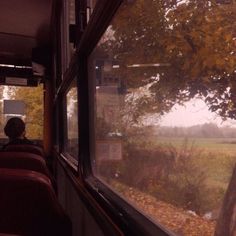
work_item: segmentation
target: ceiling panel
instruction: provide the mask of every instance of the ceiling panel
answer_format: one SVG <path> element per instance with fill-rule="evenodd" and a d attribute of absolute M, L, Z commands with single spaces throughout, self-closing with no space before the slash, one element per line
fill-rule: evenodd
<path fill-rule="evenodd" d="M 52 0 L 0 0 L 0 32 L 23 35 L 34 37 L 36 36 L 41 27 L 48 26 L 50 23 L 51 14 L 51 10 Z"/>
<path fill-rule="evenodd" d="M 39 46 L 48 42 L 50 35 L 50 25 L 52 10 L 52 0 L 0 0 L 0 61 L 7 57 L 14 58 L 31 58 L 31 52 L 33 47 Z"/>

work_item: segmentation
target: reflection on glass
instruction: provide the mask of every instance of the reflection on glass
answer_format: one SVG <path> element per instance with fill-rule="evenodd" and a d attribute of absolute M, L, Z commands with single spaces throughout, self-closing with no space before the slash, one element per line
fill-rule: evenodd
<path fill-rule="evenodd" d="M 75 24 L 76 23 L 75 20 L 75 0 L 69 0 L 69 24 Z"/>
<path fill-rule="evenodd" d="M 0 86 L 0 115 L 1 113 L 0 120 L 0 138 L 6 138 L 3 130 L 6 122 L 10 117 L 17 116 L 23 119 L 26 124 L 26 128 L 27 138 L 32 139 L 37 139 L 42 140 L 43 136 L 43 116 L 44 118 L 43 111 L 44 113 L 43 106 L 43 85 L 39 85 L 38 87 L 28 87 L 6 86 Z M 25 105 L 22 113 L 17 111 L 12 114 L 8 112 L 4 114 L 4 100 L 8 100 L 17 101 L 23 102 Z"/>
<path fill-rule="evenodd" d="M 236 158 L 236 104 L 235 99 L 236 89 L 235 78 L 236 58 L 235 3 L 223 4 L 212 1 L 187 1 L 136 0 L 132 1 L 125 0 L 90 57 L 90 70 L 95 86 L 95 126 L 96 152 L 94 158 L 94 174 L 135 206 L 175 233 L 183 235 L 213 235 L 224 195 L 227 188 Z"/>
<path fill-rule="evenodd" d="M 75 10 L 75 0 L 65 0 L 67 1 L 63 1 L 63 8 L 61 20 L 61 30 L 62 36 L 61 42 L 62 62 L 63 60 L 62 67 L 62 72 L 64 73 L 68 68 L 72 57 L 75 51 L 75 46 L 73 42 L 72 38 L 70 38 L 73 33 L 71 34 L 71 30 L 73 32 L 76 21 Z"/>
<path fill-rule="evenodd" d="M 69 43 L 68 55 L 69 59 L 71 59 L 75 51 L 75 47 L 74 43 L 69 40 L 71 40 L 70 37 L 70 32 L 69 32 L 73 26 L 74 26 L 76 22 L 75 15 L 75 0 L 69 0 L 69 18 L 68 22 L 69 22 L 68 30 L 69 28 L 68 33 L 68 45 Z"/>
<path fill-rule="evenodd" d="M 87 0 L 87 22 L 88 22 L 93 11 L 97 2 L 97 0 Z"/>
<path fill-rule="evenodd" d="M 77 89 L 75 81 L 74 83 L 66 95 L 66 99 L 67 119 L 67 136 L 64 145 L 64 151 L 68 154 L 70 154 L 73 158 L 77 159 L 78 157 L 78 102 Z"/>

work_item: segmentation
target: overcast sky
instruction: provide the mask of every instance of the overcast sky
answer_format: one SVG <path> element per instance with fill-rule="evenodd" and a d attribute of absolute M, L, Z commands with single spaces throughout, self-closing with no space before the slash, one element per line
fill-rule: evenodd
<path fill-rule="evenodd" d="M 185 106 L 175 105 L 172 109 L 172 111 L 164 116 L 163 117 L 160 122 L 160 125 L 165 126 L 178 126 L 187 127 L 200 124 L 209 123 L 215 123 L 219 126 L 229 126 L 236 127 L 236 120 L 233 120 L 229 119 L 226 121 L 224 121 L 218 116 L 216 114 L 209 111 L 207 106 L 203 100 L 199 99 L 193 99 L 188 102 L 185 103 Z"/>

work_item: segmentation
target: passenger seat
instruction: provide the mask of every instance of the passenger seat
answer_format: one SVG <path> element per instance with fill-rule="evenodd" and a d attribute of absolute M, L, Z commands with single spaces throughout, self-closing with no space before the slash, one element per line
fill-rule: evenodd
<path fill-rule="evenodd" d="M 0 187 L 1 191 L 0 198 L 0 232 L 5 233 L 32 236 L 71 236 L 71 223 L 57 200 L 55 193 L 53 190 L 50 179 L 40 173 L 28 170 L 8 169 L 0 169 Z"/>

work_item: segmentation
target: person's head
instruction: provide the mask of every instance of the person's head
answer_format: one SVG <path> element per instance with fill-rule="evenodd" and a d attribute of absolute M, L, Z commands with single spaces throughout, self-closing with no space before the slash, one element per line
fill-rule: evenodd
<path fill-rule="evenodd" d="M 9 137 L 10 140 L 18 138 L 23 138 L 25 134 L 25 124 L 22 119 L 21 119 L 17 117 L 13 117 L 8 120 L 4 128 L 5 135 Z"/>

